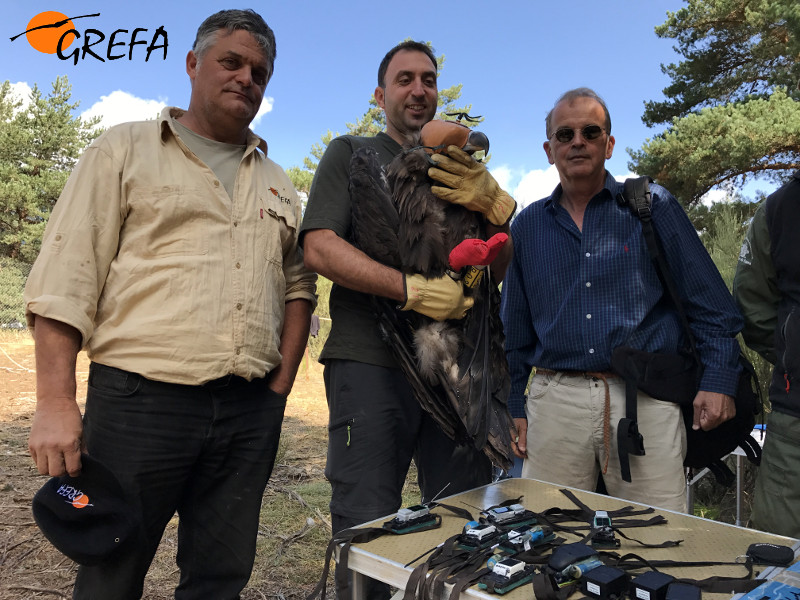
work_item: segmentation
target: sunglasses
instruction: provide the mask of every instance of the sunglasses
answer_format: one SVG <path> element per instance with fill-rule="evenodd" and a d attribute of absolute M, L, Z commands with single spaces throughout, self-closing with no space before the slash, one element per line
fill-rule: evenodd
<path fill-rule="evenodd" d="M 587 141 L 592 141 L 598 139 L 605 131 L 605 129 L 598 125 L 588 125 L 580 129 L 581 136 Z M 568 143 L 574 138 L 576 131 L 575 129 L 564 127 L 556 130 L 551 136 L 561 143 Z"/>

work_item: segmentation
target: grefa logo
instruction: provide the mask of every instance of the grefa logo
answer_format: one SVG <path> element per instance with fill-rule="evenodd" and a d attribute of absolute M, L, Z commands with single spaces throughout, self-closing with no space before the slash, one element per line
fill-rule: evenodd
<path fill-rule="evenodd" d="M 87 506 L 93 506 L 90 503 L 89 498 L 86 494 L 70 485 L 63 484 L 57 489 L 57 494 L 65 498 L 68 503 L 72 504 L 73 507 L 77 509 L 81 509 Z"/>
<path fill-rule="evenodd" d="M 282 196 L 279 191 L 275 188 L 273 187 L 269 187 L 269 191 L 275 196 L 283 203 L 287 204 L 291 204 L 291 202 L 290 198 L 286 196 Z"/>
<path fill-rule="evenodd" d="M 45 11 L 36 15 L 28 22 L 26 30 L 10 38 L 12 43 L 23 35 L 34 50 L 47 54 L 56 54 L 61 61 L 71 60 L 75 66 L 80 61 L 89 58 L 103 62 L 127 58 L 129 60 L 143 57 L 146 63 L 154 51 L 163 49 L 163 59 L 166 60 L 168 47 L 168 36 L 163 26 L 159 26 L 150 37 L 149 29 L 140 27 L 118 28 L 108 35 L 98 29 L 89 27 L 82 32 L 77 29 L 74 20 L 99 17 L 101 13 L 96 13 L 70 17 L 55 11 Z M 68 51 L 74 45 L 74 49 Z"/>

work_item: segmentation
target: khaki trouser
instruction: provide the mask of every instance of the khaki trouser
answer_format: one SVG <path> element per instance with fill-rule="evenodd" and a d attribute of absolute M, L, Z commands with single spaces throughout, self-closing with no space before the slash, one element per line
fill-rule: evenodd
<path fill-rule="evenodd" d="M 527 440 L 527 458 L 523 463 L 522 476 L 594 492 L 599 471 L 608 466 L 603 476 L 609 495 L 653 506 L 684 512 L 686 507 L 685 493 L 686 485 L 683 464 L 686 445 L 686 437 L 680 407 L 673 403 L 656 400 L 640 392 L 637 405 L 639 430 L 644 438 L 645 456 L 630 456 L 631 482 L 621 480 L 616 438 L 618 421 L 625 416 L 625 382 L 619 377 L 607 378 L 610 401 L 610 424 L 606 435 L 604 424 L 606 385 L 602 379 L 581 374 L 538 374 L 532 380 L 526 405 L 528 423 Z"/>
<path fill-rule="evenodd" d="M 796 538 L 800 537 L 800 458 L 800 419 L 783 413 L 773 412 L 768 415 L 767 434 L 765 438 L 762 458 L 755 486 L 752 512 L 750 525 L 757 529 Z"/>

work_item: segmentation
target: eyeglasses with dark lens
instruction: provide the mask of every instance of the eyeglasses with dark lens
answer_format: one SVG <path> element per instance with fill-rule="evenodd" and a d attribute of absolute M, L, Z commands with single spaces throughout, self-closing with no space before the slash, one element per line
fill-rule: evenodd
<path fill-rule="evenodd" d="M 588 125 L 579 130 L 584 140 L 591 141 L 598 139 L 605 131 L 600 125 Z M 556 130 L 551 137 L 555 137 L 558 142 L 563 143 L 571 142 L 574 137 L 576 130 L 571 128 L 564 127 Z"/>

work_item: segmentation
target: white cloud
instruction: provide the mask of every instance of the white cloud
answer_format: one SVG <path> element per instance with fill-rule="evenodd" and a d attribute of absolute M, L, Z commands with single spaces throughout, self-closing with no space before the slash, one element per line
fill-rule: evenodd
<path fill-rule="evenodd" d="M 272 111 L 274 104 L 274 97 L 264 96 L 260 108 L 257 114 L 253 120 L 250 126 L 253 128 L 258 125 L 263 117 L 268 113 Z"/>
<path fill-rule="evenodd" d="M 30 103 L 30 96 L 32 89 L 26 82 L 17 82 L 13 83 L 10 83 L 10 98 L 21 102 L 20 110 L 26 108 Z"/>
<path fill-rule="evenodd" d="M 120 123 L 134 121 L 156 119 L 166 104 L 166 99 L 152 100 L 139 98 L 121 90 L 117 90 L 105 96 L 101 96 L 101 99 L 80 115 L 83 120 L 97 116 L 101 117 L 100 126 L 107 128 Z"/>
<path fill-rule="evenodd" d="M 713 204 L 723 202 L 729 202 L 731 199 L 729 195 L 725 190 L 719 189 L 711 189 L 705 194 L 700 198 L 700 203 L 708 207 L 709 207 Z"/>
<path fill-rule="evenodd" d="M 559 182 L 557 170 L 552 165 L 545 170 L 536 170 L 527 171 L 517 168 L 513 168 L 506 165 L 502 165 L 495 168 L 489 169 L 502 188 L 506 190 L 514 197 L 518 204 L 518 210 L 531 203 L 550 195 Z"/>
<path fill-rule="evenodd" d="M 512 195 L 518 203 L 518 210 L 538 200 L 548 197 L 559 183 L 558 172 L 554 165 L 550 165 L 546 170 L 537 169 L 526 171 L 522 169 L 502 165 L 489 170 L 501 187 Z M 635 173 L 628 173 L 624 175 L 615 175 L 615 179 L 620 182 L 630 177 L 636 177 Z"/>
<path fill-rule="evenodd" d="M 99 100 L 80 115 L 82 119 L 97 117 L 101 118 L 99 126 L 107 128 L 120 123 L 134 121 L 156 119 L 168 102 L 167 98 L 151 99 L 140 98 L 121 90 L 116 90 L 107 95 L 101 96 Z M 272 111 L 275 99 L 271 97 L 264 97 L 259 111 L 250 126 L 256 126 L 263 116 Z M 20 91 L 24 85 L 29 94 L 30 89 L 27 84 L 19 83 L 11 86 L 20 86 Z"/>

